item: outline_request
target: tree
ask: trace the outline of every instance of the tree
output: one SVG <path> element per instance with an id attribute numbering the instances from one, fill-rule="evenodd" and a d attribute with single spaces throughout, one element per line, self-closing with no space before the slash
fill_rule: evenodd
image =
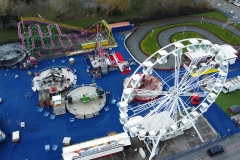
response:
<path id="1" fill-rule="evenodd" d="M 120 14 L 118 13 L 120 12 L 124 12 L 128 10 L 130 5 L 129 0 L 97 0 L 95 1 L 96 5 L 96 6 L 100 7 L 106 14 L 107 15 L 114 15 L 114 13 Z"/>
<path id="2" fill-rule="evenodd" d="M 0 16 L 7 16 L 5 15 L 10 14 L 12 9 L 16 7 L 15 6 L 14 0 L 0 0 Z"/>
<path id="3" fill-rule="evenodd" d="M 49 0 L 50 2 L 50 4 L 52 8 L 56 14 L 57 18 L 61 18 L 67 11 L 67 6 L 66 8 L 67 4 L 67 0 Z"/>
<path id="4" fill-rule="evenodd" d="M 140 4 L 144 2 L 146 0 L 130 0 L 130 4 L 133 10 L 137 10 L 138 9 Z"/>

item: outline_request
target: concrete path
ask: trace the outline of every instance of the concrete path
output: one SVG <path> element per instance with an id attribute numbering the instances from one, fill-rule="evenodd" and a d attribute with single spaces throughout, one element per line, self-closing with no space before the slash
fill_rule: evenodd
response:
<path id="1" fill-rule="evenodd" d="M 170 19 L 159 21 L 142 26 L 138 29 L 130 36 L 128 38 L 125 43 L 130 53 L 135 59 L 138 63 L 142 63 L 144 61 L 148 58 L 148 56 L 144 54 L 140 48 L 140 43 L 145 36 L 154 29 L 157 28 L 170 25 L 189 22 L 197 22 L 201 23 L 202 17 L 197 17 L 192 16 L 188 17 L 182 17 Z M 192 27 L 186 26 L 184 31 L 193 31 L 202 34 L 204 31 L 204 37 L 214 43 L 224 44 L 224 41 L 220 40 L 217 36 L 213 34 L 209 34 L 209 32 L 203 29 L 201 29 L 197 27 Z M 166 33 L 160 33 L 158 38 L 158 42 L 163 48 L 165 45 L 170 43 L 169 38 L 169 37 L 170 36 L 166 37 L 161 34 L 168 34 Z M 203 22 L 205 22 L 217 25 L 221 27 L 224 26 L 225 22 L 223 22 L 208 18 L 203 18 Z M 240 37 L 240 33 L 239 29 L 235 28 L 234 26 L 228 25 L 224 27 L 226 28 L 224 29 L 228 30 L 233 33 L 237 36 Z M 176 27 L 171 29 L 166 31 L 166 32 L 171 31 L 171 34 L 177 33 L 181 31 L 183 31 L 183 27 Z M 167 69 L 172 66 L 174 66 L 174 64 L 170 64 L 168 65 L 158 65 L 157 64 L 156 69 Z M 151 59 L 151 61 L 156 61 L 153 59 Z M 170 62 L 173 63 L 174 61 Z"/>

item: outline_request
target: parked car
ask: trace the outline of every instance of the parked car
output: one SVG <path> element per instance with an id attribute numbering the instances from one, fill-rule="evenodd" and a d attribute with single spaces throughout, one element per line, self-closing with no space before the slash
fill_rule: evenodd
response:
<path id="1" fill-rule="evenodd" d="M 234 12 L 232 10 L 227 12 L 230 13 L 232 15 L 234 15 Z"/>
<path id="2" fill-rule="evenodd" d="M 207 154 L 211 157 L 212 157 L 219 154 L 224 152 L 224 148 L 221 146 L 215 146 L 207 150 Z"/>

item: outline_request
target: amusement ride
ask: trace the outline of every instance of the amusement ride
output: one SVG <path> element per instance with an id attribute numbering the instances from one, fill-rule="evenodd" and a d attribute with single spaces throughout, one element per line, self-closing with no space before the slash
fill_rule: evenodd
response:
<path id="1" fill-rule="evenodd" d="M 21 18 L 21 22 L 18 23 L 18 35 L 22 42 L 22 46 L 23 50 L 28 51 L 31 56 L 38 56 L 45 59 L 52 56 L 62 56 L 66 54 L 66 56 L 70 56 L 75 54 L 84 53 L 89 53 L 95 49 L 96 40 L 95 38 L 97 33 L 96 30 L 96 25 L 100 26 L 102 32 L 101 33 L 103 38 L 101 42 L 102 45 L 107 48 L 112 47 L 116 47 L 117 45 L 112 35 L 111 28 L 107 22 L 103 20 L 95 23 L 87 29 L 82 28 L 64 24 L 51 21 L 40 18 L 32 17 Z"/>
<path id="2" fill-rule="evenodd" d="M 151 154 L 149 160 L 159 153 L 159 143 L 166 140 L 173 138 L 184 133 L 184 131 L 193 127 L 203 143 L 204 140 L 195 125 L 197 120 L 203 113 L 207 111 L 210 106 L 214 102 L 221 91 L 226 80 L 228 72 L 228 61 L 224 53 L 219 45 L 213 44 L 207 40 L 197 38 L 193 39 L 185 39 L 170 44 L 157 51 L 144 61 L 129 78 L 125 81 L 122 95 L 119 107 L 120 113 L 120 122 L 123 126 L 124 131 L 129 133 L 131 137 L 137 137 L 143 141 Z M 155 65 L 164 65 L 169 61 L 169 57 L 175 58 L 171 74 L 167 74 L 170 72 L 156 70 L 154 69 Z M 198 95 L 201 102 L 194 104 L 191 103 L 191 99 L 194 95 Z M 186 53 L 192 57 L 191 61 L 183 63 L 182 62 Z M 212 84 L 211 90 L 205 90 L 204 86 Z M 155 59 L 152 57 L 158 57 Z"/>

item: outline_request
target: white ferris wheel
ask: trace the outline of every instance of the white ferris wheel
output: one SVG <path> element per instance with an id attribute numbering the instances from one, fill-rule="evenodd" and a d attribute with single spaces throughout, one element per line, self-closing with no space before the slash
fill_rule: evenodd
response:
<path id="1" fill-rule="evenodd" d="M 120 118 L 120 122 L 123 126 L 124 131 L 129 133 L 131 137 L 137 137 L 144 142 L 151 154 L 149 159 L 151 159 L 158 154 L 158 146 L 159 142 L 175 137 L 184 133 L 184 131 L 192 127 L 193 127 L 203 143 L 203 140 L 195 125 L 196 120 L 205 112 L 215 100 L 221 91 L 226 80 L 228 71 L 228 61 L 224 53 L 219 45 L 213 44 L 207 40 L 196 38 L 192 39 L 186 39 L 172 43 L 157 51 L 150 57 L 143 62 L 130 77 L 126 78 L 124 82 L 124 87 L 120 104 L 119 102 Z M 173 63 L 172 71 L 161 71 L 153 69 L 158 65 L 169 65 L 169 63 Z M 191 60 L 187 61 L 190 63 L 183 63 L 183 57 L 187 55 L 187 54 L 191 56 Z M 196 95 L 198 103 L 192 104 Z M 157 57 L 153 61 L 152 57 Z"/>

